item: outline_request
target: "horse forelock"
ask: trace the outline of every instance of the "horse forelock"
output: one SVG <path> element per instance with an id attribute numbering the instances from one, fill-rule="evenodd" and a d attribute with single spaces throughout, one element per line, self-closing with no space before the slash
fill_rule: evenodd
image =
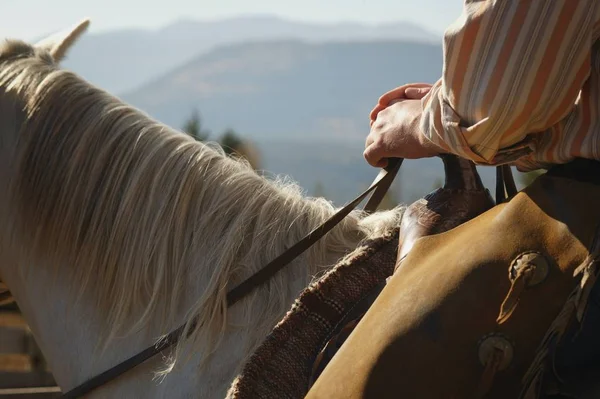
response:
<path id="1" fill-rule="evenodd" d="M 34 55 L 0 63 L 0 89 L 18 91 L 28 116 L 20 130 L 17 173 L 10 188 L 15 220 L 13 233 L 27 244 L 27 254 L 21 254 L 31 265 L 42 259 L 69 274 L 73 286 L 81 297 L 95 307 L 105 322 L 107 341 L 117 333 L 131 331 L 159 318 L 165 334 L 182 307 L 185 290 L 191 287 L 190 281 L 201 282 L 196 299 L 187 310 L 186 318 L 199 317 L 199 323 L 189 338 L 203 347 L 203 353 L 209 354 L 226 327 L 225 294 L 229 288 L 281 253 L 288 246 L 330 216 L 334 210 L 329 202 L 304 198 L 300 189 L 287 181 L 266 181 L 245 164 L 228 158 L 217 148 L 202 144 L 157 122 L 71 73 L 59 69 L 41 57 Z M 238 306 L 246 307 L 247 323 L 264 321 L 284 313 L 286 304 L 283 300 L 291 273 L 297 277 L 331 264 L 330 255 L 338 251 L 340 256 L 370 232 L 368 225 L 359 225 L 359 217 L 355 213 L 300 259 L 313 268 L 279 273 L 264 287 Z M 325 245 L 335 248 L 326 252 Z"/>

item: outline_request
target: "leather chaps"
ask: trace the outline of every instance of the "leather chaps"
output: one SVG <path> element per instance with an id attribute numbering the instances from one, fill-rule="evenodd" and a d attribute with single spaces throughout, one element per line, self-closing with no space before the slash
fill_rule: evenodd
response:
<path id="1" fill-rule="evenodd" d="M 405 398 L 409 399 L 524 398 L 600 398 L 600 288 L 595 283 L 600 255 L 600 163 L 577 159 L 572 163 L 555 167 L 508 201 L 449 231 L 418 239 L 406 256 L 402 257 L 388 283 L 313 385 L 306 398 Z"/>

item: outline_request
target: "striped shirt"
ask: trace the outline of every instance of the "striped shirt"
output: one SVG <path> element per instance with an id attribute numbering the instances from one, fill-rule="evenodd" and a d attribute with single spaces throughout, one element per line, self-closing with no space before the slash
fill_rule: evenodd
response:
<path id="1" fill-rule="evenodd" d="M 495 165 L 505 163 L 516 164 L 521 171 L 547 167 L 551 164 L 565 163 L 577 157 L 600 160 L 600 0 L 465 0 L 463 15 L 446 30 L 444 41 L 444 67 L 442 77 L 422 101 L 424 110 L 421 126 L 423 132 L 431 141 L 447 151 L 472 160 L 479 164 Z"/>

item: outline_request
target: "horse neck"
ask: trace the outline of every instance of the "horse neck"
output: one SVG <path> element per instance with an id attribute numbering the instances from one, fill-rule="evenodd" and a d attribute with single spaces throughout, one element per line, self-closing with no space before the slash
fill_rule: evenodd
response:
<path id="1" fill-rule="evenodd" d="M 209 283 L 207 279 L 216 273 L 195 273 L 200 270 L 217 269 L 219 265 L 199 259 L 197 263 L 189 265 L 189 272 L 204 277 L 187 279 L 173 322 L 167 325 L 151 316 L 142 329 L 123 337 L 115 337 L 102 347 L 106 329 L 105 320 L 99 316 L 88 298 L 76 296 L 72 287 L 79 283 L 67 270 L 76 270 L 87 265 L 45 265 L 38 256 L 34 267 L 26 252 L 14 252 L 24 256 L 15 256 L 7 269 L 0 272 L 5 277 L 34 333 L 62 389 L 70 389 L 155 343 L 157 338 L 175 328 L 186 319 L 190 310 L 206 290 Z M 164 359 L 159 356 L 99 391 L 100 397 L 160 397 L 167 391 L 175 397 L 193 392 L 203 397 L 222 396 L 243 360 L 261 341 L 288 309 L 298 294 L 317 273 L 330 267 L 342 256 L 353 249 L 366 234 L 367 229 L 359 224 L 358 216 L 353 215 L 301 257 L 275 276 L 269 283 L 233 307 L 227 317 L 227 326 L 217 347 L 203 346 L 193 342 L 183 344 L 179 353 L 198 353 L 189 359 L 177 363 L 173 371 L 163 376 L 160 385 L 154 378 L 156 372 L 165 368 Z M 282 197 L 269 205 L 273 209 L 279 208 L 281 215 L 263 226 L 256 225 L 254 234 L 241 234 L 249 241 L 245 244 L 249 247 L 235 272 L 226 277 L 229 281 L 229 289 L 247 277 L 322 222 L 334 209 L 323 201 L 300 199 L 295 194 L 274 192 Z M 241 214 L 248 205 L 234 199 L 226 214 L 232 215 Z M 225 239 L 220 242 L 220 251 L 227 252 L 232 243 Z M 29 278 L 23 279 L 18 271 L 26 264 Z M 232 198 L 236 190 L 231 188 L 231 192 L 211 194 Z M 215 246 L 216 242 L 196 242 L 196 246 Z M 26 248 L 26 243 L 14 243 L 16 247 Z M 204 351 L 215 351 L 208 359 Z M 257 210 L 271 215 L 270 209 Z M 207 359 L 201 366 L 199 358 Z M 217 183 L 215 190 L 224 189 Z M 228 176 L 221 176 L 220 180 L 227 180 Z M 209 259 L 220 259 L 219 254 Z"/>
<path id="2" fill-rule="evenodd" d="M 154 379 L 157 371 L 166 367 L 160 356 L 119 378 L 116 382 L 98 390 L 97 397 L 183 397 L 192 393 L 201 397 L 223 397 L 230 382 L 235 376 L 242 362 L 262 340 L 289 308 L 298 294 L 317 273 L 332 265 L 344 253 L 351 250 L 360 234 L 356 225 L 347 224 L 327 238 L 312 252 L 279 273 L 276 280 L 286 287 L 276 295 L 277 303 L 273 303 L 273 286 L 268 290 L 259 288 L 251 300 L 245 299 L 232 308 L 227 321 L 232 327 L 227 328 L 215 353 L 207 359 L 207 363 L 200 365 L 196 355 L 177 363 L 174 369 L 159 380 Z M 60 386 L 64 389 L 68 389 L 109 368 L 149 346 L 166 330 L 163 326 L 151 319 L 143 330 L 124 337 L 117 337 L 110 341 L 104 351 L 99 344 L 103 339 L 104 323 L 83 301 L 71 294 L 72 278 L 68 275 L 52 273 L 52 269 L 41 266 L 25 280 L 10 272 L 8 280 L 27 320 L 31 322 L 31 326 Z M 181 321 L 186 317 L 186 310 L 197 300 L 197 296 L 206 286 L 206 282 L 192 280 L 186 289 L 182 309 L 175 319 Z M 185 353 L 201 353 L 202 349 L 189 342 L 180 349 Z M 292 237 L 303 235 L 309 231 L 290 231 Z M 178 324 L 173 324 L 167 330 L 176 328 Z"/>
<path id="3" fill-rule="evenodd" d="M 193 355 L 187 362 L 178 361 L 173 371 L 163 376 L 161 385 L 153 380 L 153 372 L 165 367 L 160 356 L 134 370 L 104 389 L 117 390 L 110 397 L 160 397 L 163 392 L 194 392 L 194 396 L 211 397 L 214 392 L 222 393 L 242 360 L 250 353 L 288 309 L 296 296 L 318 272 L 327 269 L 368 235 L 397 222 L 397 216 L 379 218 L 369 225 L 353 215 L 302 256 L 223 316 L 224 293 L 250 275 L 324 221 L 335 210 L 325 202 L 302 198 L 297 188 L 285 184 L 271 185 L 234 162 L 215 155 L 214 151 L 197 152 L 199 146 L 159 125 L 145 123 L 142 134 L 126 130 L 141 123 L 142 116 L 126 108 L 121 119 L 108 122 L 96 119 L 92 110 L 100 105 L 119 114 L 124 106 L 107 97 L 87 98 L 90 89 L 77 94 L 89 105 L 84 112 L 77 112 L 74 96 L 55 100 L 65 109 L 48 109 L 38 116 L 37 126 L 46 128 L 46 121 L 58 119 L 61 112 L 71 117 L 59 127 L 71 131 L 28 131 L 29 139 L 18 145 L 32 147 L 5 150 L 9 155 L 22 154 L 27 163 L 16 169 L 17 162 L 9 166 L 0 187 L 10 186 L 15 198 L 0 194 L 0 216 L 4 215 L 0 247 L 3 257 L 0 273 L 17 299 L 61 387 L 68 389 L 109 368 L 147 347 L 196 312 L 219 327 L 219 316 L 223 317 L 220 345 L 198 339 L 183 343 L 179 352 Z M 186 277 L 171 285 L 171 290 L 179 289 L 182 295 L 170 301 L 166 284 L 162 291 L 169 322 L 161 315 L 149 312 L 144 323 L 125 336 L 115 336 L 103 347 L 108 322 L 95 307 L 94 288 L 107 284 L 134 267 L 138 258 L 160 245 L 167 259 L 185 258 L 184 267 L 177 269 Z M 130 254 L 116 263 L 112 280 L 91 273 L 87 280 L 89 289 L 78 294 L 76 289 L 81 283 L 75 272 L 86 268 L 116 247 L 129 248 Z M 163 225 L 148 219 L 156 211 L 164 212 L 169 190 L 176 190 L 179 201 L 172 210 L 171 223 Z M 121 158 L 117 166 L 127 165 L 105 175 L 98 174 L 117 151 L 138 153 Z M 110 236 L 113 246 L 96 247 L 93 257 L 84 251 L 73 254 L 76 243 L 91 246 L 99 245 Z M 173 247 L 180 244 L 172 237 L 176 229 L 188 241 L 171 256 Z M 108 129 L 100 133 L 89 129 L 103 124 L 115 129 L 122 128 L 119 135 Z M 89 197 L 99 193 L 109 199 L 91 202 Z M 60 194 L 64 200 L 48 206 L 47 201 Z M 99 184 L 112 180 L 115 186 L 107 191 Z M 118 217 L 126 199 L 129 212 Z M 125 229 L 115 236 L 113 222 Z M 139 309 L 129 317 L 138 320 L 143 310 Z M 89 215 L 85 222 L 75 220 L 78 215 Z M 107 296 L 106 300 L 116 308 L 120 304 Z M 129 243 L 132 231 L 140 236 Z M 208 359 L 209 363 L 200 368 L 201 359 Z M 55 174 L 54 169 L 63 172 L 68 178 Z M 130 290 L 141 289 L 133 281 Z M 170 158 L 158 159 L 162 152 Z M 207 295 L 200 307 L 197 302 Z M 149 151 L 149 158 L 139 151 Z"/>

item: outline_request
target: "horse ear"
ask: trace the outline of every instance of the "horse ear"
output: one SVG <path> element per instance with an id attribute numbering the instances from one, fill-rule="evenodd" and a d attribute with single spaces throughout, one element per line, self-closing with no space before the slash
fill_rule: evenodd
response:
<path id="1" fill-rule="evenodd" d="M 65 56 L 67 52 L 70 48 L 85 31 L 86 31 L 90 24 L 90 19 L 85 19 L 71 28 L 53 35 L 35 44 L 35 47 L 47 50 L 56 62 L 60 62 Z"/>

